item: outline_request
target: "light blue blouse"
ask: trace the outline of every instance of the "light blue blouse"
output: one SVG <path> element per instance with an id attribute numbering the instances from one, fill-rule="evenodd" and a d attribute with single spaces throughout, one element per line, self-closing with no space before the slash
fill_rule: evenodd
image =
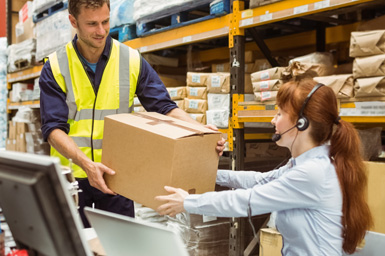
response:
<path id="1" fill-rule="evenodd" d="M 246 217 L 250 205 L 252 215 L 257 215 L 277 211 L 276 225 L 283 238 L 282 254 L 286 256 L 299 255 L 342 255 L 342 195 L 334 165 L 330 162 L 329 153 L 329 146 L 324 145 L 309 150 L 296 158 L 292 158 L 285 166 L 269 172 L 263 173 L 248 171 L 240 171 L 218 170 L 216 183 L 220 185 L 238 189 L 218 192 L 210 192 L 199 195 L 188 195 L 184 202 L 184 207 L 188 213 L 222 217 Z"/>

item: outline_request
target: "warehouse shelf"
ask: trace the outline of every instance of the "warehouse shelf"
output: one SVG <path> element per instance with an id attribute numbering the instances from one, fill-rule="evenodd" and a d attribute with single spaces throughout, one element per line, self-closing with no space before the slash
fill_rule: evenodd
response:
<path id="1" fill-rule="evenodd" d="M 142 53 L 150 52 L 177 46 L 195 43 L 205 40 L 228 36 L 229 30 L 229 19 L 230 15 L 223 16 L 193 24 L 173 29 L 160 33 L 138 38 L 129 41 L 123 42 L 127 45 L 133 48 L 138 49 Z"/>
<path id="2" fill-rule="evenodd" d="M 9 102 L 7 108 L 9 110 L 14 110 L 18 109 L 22 107 L 36 108 L 40 108 L 40 101 L 38 100 L 34 100 L 32 101 L 14 102 Z"/>
<path id="3" fill-rule="evenodd" d="M 239 95 L 233 95 L 233 119 L 234 127 L 241 127 L 242 125 L 238 123 L 253 122 L 271 122 L 272 119 L 277 112 L 277 106 L 273 104 L 263 104 L 256 102 L 242 102 L 243 98 Z M 374 123 L 385 124 L 385 115 L 381 114 L 385 111 L 379 111 L 370 115 L 341 115 L 341 118 L 346 121 L 357 124 Z M 340 110 L 349 109 L 353 109 L 357 107 L 358 103 L 356 102 L 340 102 L 345 100 L 339 100 Z M 383 109 L 385 108 L 382 105 L 378 108 Z M 366 100 L 371 99 L 369 98 L 365 98 Z M 372 98 L 375 100 L 376 98 Z"/>
<path id="4" fill-rule="evenodd" d="M 39 77 L 42 69 L 43 65 L 38 65 L 40 66 L 34 66 L 30 68 L 13 73 L 11 73 L 7 74 L 7 80 L 8 84 L 11 83 L 18 82 L 22 81 Z"/>
<path id="5" fill-rule="evenodd" d="M 352 6 L 356 6 L 361 3 L 371 2 L 374 0 L 328 0 L 324 1 L 314 0 L 296 0 L 294 1 L 282 1 L 259 7 L 253 9 L 249 9 L 241 11 L 240 16 L 239 27 L 243 29 L 262 25 L 279 21 L 303 16 L 318 13 L 329 11 L 344 7 Z"/>

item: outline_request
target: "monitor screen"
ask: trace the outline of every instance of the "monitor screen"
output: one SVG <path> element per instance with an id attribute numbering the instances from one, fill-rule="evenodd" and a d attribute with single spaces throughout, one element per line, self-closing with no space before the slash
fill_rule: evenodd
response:
<path id="1" fill-rule="evenodd" d="M 65 255 L 78 256 L 93 255 L 90 250 L 82 234 L 80 218 L 78 217 L 74 201 L 70 196 L 69 192 L 66 188 L 66 181 L 61 172 L 58 159 L 46 156 L 42 156 L 24 153 L 5 151 L 0 151 L 0 206 L 3 210 L 4 216 L 16 243 L 19 248 L 27 249 L 30 253 L 29 255 L 36 255 L 59 256 Z"/>

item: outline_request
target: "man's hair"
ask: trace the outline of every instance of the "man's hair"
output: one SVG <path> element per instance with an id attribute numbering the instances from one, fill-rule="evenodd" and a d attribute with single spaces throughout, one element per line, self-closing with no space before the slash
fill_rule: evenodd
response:
<path id="1" fill-rule="evenodd" d="M 110 0 L 69 0 L 68 10 L 70 14 L 77 18 L 80 12 L 80 9 L 83 5 L 86 8 L 94 9 L 102 7 L 105 4 L 105 2 L 110 10 Z"/>

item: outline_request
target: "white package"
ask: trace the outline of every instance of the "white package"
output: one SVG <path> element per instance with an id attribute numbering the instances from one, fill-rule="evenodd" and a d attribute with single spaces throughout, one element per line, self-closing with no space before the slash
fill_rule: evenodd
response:
<path id="1" fill-rule="evenodd" d="M 230 94 L 217 94 L 209 93 L 207 94 L 208 106 L 208 110 L 223 109 L 229 109 L 230 107 Z"/>
<path id="2" fill-rule="evenodd" d="M 228 128 L 229 114 L 229 109 L 218 109 L 214 110 L 207 110 L 206 113 L 207 124 L 211 124 L 214 125 L 219 128 Z"/>
<path id="3" fill-rule="evenodd" d="M 7 64 L 8 72 L 13 72 L 18 70 L 18 68 L 16 64 L 18 62 L 23 62 L 27 61 L 29 65 L 32 65 L 35 59 L 36 44 L 36 40 L 34 39 L 29 39 L 17 44 L 13 44 L 8 47 L 8 62 Z"/>

